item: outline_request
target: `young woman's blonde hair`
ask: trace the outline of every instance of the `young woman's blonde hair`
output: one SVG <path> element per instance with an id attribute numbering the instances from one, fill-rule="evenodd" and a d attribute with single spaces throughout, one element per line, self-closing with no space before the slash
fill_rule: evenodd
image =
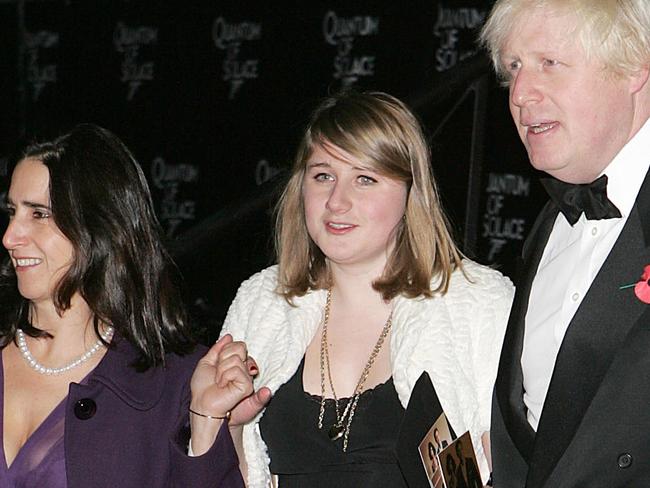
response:
<path id="1" fill-rule="evenodd" d="M 305 221 L 302 188 L 307 163 L 315 146 L 332 145 L 343 150 L 381 174 L 405 183 L 408 191 L 405 214 L 397 230 L 395 247 L 387 262 L 383 275 L 372 284 L 386 300 L 401 294 L 408 297 L 429 296 L 436 292 L 446 293 L 452 271 L 461 265 L 462 256 L 452 239 L 440 203 L 435 183 L 432 176 L 429 151 L 421 126 L 409 109 L 398 99 L 381 92 L 362 93 L 347 91 L 324 100 L 313 113 L 298 148 L 291 175 L 278 204 L 276 224 L 276 250 L 279 267 L 278 291 L 288 299 L 305 294 L 310 289 L 323 289 L 331 285 L 325 256 L 309 236 Z M 439 277 L 433 290 L 431 284 L 432 277 Z"/>
<path id="2" fill-rule="evenodd" d="M 574 15 L 576 21 L 576 30 L 566 34 L 577 36 L 588 57 L 600 61 L 608 72 L 624 75 L 631 75 L 650 65 L 650 0 L 497 0 L 481 32 L 480 39 L 482 43 L 488 49 L 496 72 L 505 77 L 504 68 L 501 64 L 501 55 L 508 38 L 522 18 L 541 8 L 560 14 Z"/>

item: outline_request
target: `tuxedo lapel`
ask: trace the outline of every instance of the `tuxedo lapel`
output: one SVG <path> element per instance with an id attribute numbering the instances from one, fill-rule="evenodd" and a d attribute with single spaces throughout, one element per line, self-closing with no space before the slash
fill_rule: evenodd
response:
<path id="1" fill-rule="evenodd" d="M 507 430 L 524 459 L 528 460 L 532 452 L 534 437 L 534 432 L 527 420 L 525 407 L 523 401 L 523 376 L 521 364 L 525 321 L 531 286 L 549 236 L 558 213 L 558 208 L 550 201 L 541 212 L 528 238 L 522 254 L 523 263 L 516 283 L 517 287 L 504 341 L 495 388 L 497 400 L 502 417 Z"/>
<path id="2" fill-rule="evenodd" d="M 637 299 L 632 288 L 621 290 L 620 286 L 636 282 L 650 260 L 650 250 L 648 246 L 650 203 L 648 196 L 650 186 L 647 175 L 638 197 L 624 228 L 569 325 L 558 354 L 553 374 L 536 434 L 526 488 L 537 488 L 542 486 L 565 451 L 573 438 L 615 355 L 630 330 L 649 306 Z"/>

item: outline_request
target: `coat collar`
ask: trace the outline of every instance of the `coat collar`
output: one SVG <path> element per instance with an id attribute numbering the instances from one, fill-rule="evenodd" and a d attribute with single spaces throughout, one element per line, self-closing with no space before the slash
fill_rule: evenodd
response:
<path id="1" fill-rule="evenodd" d="M 138 357 L 138 351 L 128 340 L 116 333 L 108 350 L 98 365 L 88 377 L 87 384 L 90 388 L 96 383 L 100 383 L 112 391 L 125 403 L 135 409 L 143 411 L 148 410 L 159 402 L 165 385 L 164 371 L 162 367 L 152 367 L 143 372 L 139 372 L 132 366 Z"/>

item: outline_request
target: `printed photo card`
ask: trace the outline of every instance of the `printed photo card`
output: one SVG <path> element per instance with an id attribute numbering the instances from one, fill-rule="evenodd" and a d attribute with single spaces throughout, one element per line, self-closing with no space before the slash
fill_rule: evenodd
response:
<path id="1" fill-rule="evenodd" d="M 444 412 L 436 420 L 423 439 L 419 446 L 419 451 L 425 472 L 431 488 L 482 488 L 483 486 L 473 445 L 468 431 L 456 439 L 453 438 Z"/>

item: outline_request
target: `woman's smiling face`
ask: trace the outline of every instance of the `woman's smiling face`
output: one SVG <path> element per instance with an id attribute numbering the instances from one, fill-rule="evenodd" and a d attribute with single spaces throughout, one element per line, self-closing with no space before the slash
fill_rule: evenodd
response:
<path id="1" fill-rule="evenodd" d="M 9 216 L 9 224 L 2 241 L 10 256 L 16 272 L 19 291 L 23 297 L 35 303 L 52 300 L 53 291 L 61 278 L 71 265 L 73 258 L 73 246 L 57 226 L 52 215 L 49 190 L 49 172 L 47 167 L 38 159 L 28 158 L 19 162 L 13 173 L 6 203 Z"/>
<path id="2" fill-rule="evenodd" d="M 388 257 L 393 249 L 398 229 L 405 211 L 407 195 L 406 184 L 393 178 L 381 175 L 361 161 L 336 146 L 325 143 L 314 147 L 311 155 L 307 162 L 302 191 L 307 229 L 311 238 L 330 262 L 340 265 L 359 265 L 366 269 L 375 267 L 377 275 L 381 275 Z"/>

